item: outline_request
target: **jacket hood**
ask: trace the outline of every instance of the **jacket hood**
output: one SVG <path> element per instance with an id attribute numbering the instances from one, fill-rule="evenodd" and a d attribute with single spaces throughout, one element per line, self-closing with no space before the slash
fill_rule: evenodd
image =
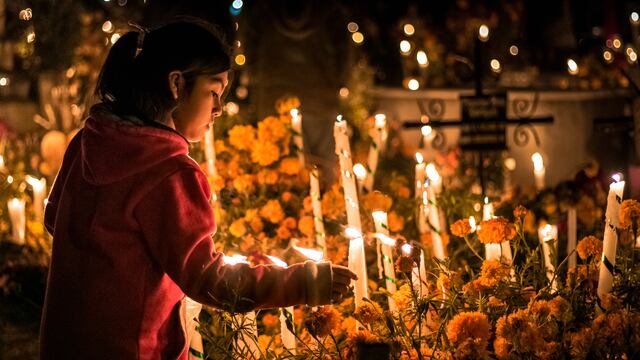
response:
<path id="1" fill-rule="evenodd" d="M 174 130 L 159 124 L 155 126 L 135 125 L 136 119 L 126 120 L 112 113 L 105 106 L 94 106 L 87 120 L 81 133 L 81 148 L 82 170 L 83 176 L 86 181 L 94 185 L 104 185 L 116 182 L 144 171 L 171 157 L 188 154 L 188 141 Z"/>

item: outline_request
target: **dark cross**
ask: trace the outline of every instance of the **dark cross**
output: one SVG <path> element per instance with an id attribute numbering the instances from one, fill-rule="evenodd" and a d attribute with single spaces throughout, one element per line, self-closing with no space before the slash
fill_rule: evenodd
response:
<path id="1" fill-rule="evenodd" d="M 531 132 L 539 147 L 539 140 L 532 124 L 549 124 L 554 122 L 553 117 L 542 117 L 534 118 L 524 113 L 523 105 L 527 108 L 526 101 L 514 102 L 517 118 L 509 119 L 506 115 L 506 92 L 495 92 L 491 94 L 484 94 L 482 81 L 485 63 L 483 55 L 483 42 L 476 37 L 474 44 L 474 82 L 475 94 L 471 96 L 461 96 L 462 119 L 450 121 L 433 120 L 428 117 L 422 116 L 420 120 L 408 120 L 403 122 L 403 128 L 419 128 L 428 125 L 435 129 L 447 127 L 459 127 L 461 131 L 460 145 L 463 151 L 478 153 L 478 169 L 483 198 L 485 193 L 483 162 L 485 153 L 507 149 L 506 142 L 506 134 L 507 126 L 516 126 L 514 139 L 517 145 L 525 145 L 528 141 L 527 129 Z M 530 105 L 529 113 L 533 114 L 537 105 L 537 94 Z M 440 100 L 437 106 L 444 112 L 444 103 Z M 420 100 L 419 104 L 423 116 L 426 112 Z"/>

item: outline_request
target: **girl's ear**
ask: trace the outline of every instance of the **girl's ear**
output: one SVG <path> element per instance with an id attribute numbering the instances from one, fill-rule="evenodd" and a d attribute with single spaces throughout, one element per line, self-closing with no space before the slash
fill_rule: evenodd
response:
<path id="1" fill-rule="evenodd" d="M 181 72 L 176 70 L 169 73 L 168 77 L 169 87 L 170 90 L 175 101 L 177 101 L 179 96 L 182 92 L 184 88 L 185 84 L 184 79 Z"/>

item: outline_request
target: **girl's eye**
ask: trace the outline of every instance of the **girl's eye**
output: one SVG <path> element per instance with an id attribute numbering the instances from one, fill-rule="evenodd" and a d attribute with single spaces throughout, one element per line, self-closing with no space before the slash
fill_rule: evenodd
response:
<path id="1" fill-rule="evenodd" d="M 211 91 L 211 94 L 216 97 L 218 97 L 218 95 L 215 91 Z"/>

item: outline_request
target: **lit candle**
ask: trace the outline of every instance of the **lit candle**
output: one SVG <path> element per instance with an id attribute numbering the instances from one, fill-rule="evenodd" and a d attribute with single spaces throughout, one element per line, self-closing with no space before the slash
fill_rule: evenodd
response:
<path id="1" fill-rule="evenodd" d="M 367 171 L 363 164 L 357 163 L 353 166 L 353 172 L 356 177 L 357 181 L 358 192 L 361 193 L 367 178 Z"/>
<path id="2" fill-rule="evenodd" d="M 341 115 L 339 115 L 334 125 L 335 151 L 339 158 L 345 201 L 347 217 L 349 226 L 360 232 L 362 231 L 359 209 L 357 190 L 355 179 L 352 169 L 353 166 L 351 156 L 349 140 L 347 133 L 347 123 L 343 119 Z"/>
<path id="3" fill-rule="evenodd" d="M 420 198 L 422 195 L 422 191 L 424 187 L 424 183 L 426 179 L 426 165 L 424 161 L 423 155 L 421 153 L 417 152 L 415 155 L 417 163 L 415 166 L 415 191 L 414 193 L 416 198 Z"/>
<path id="4" fill-rule="evenodd" d="M 624 190 L 625 182 L 620 180 L 620 174 L 613 175 L 614 182 L 610 184 L 607 200 L 607 206 L 605 216 L 605 226 L 603 244 L 602 260 L 600 264 L 597 294 L 602 300 L 602 296 L 610 292 L 612 288 L 614 271 L 616 260 L 617 238 L 616 228 L 619 222 L 619 212 Z"/>
<path id="5" fill-rule="evenodd" d="M 494 211 L 492 202 L 490 204 L 488 197 L 485 197 L 484 200 L 483 211 L 483 215 L 482 220 L 484 221 L 489 220 L 494 217 L 493 216 Z"/>
<path id="6" fill-rule="evenodd" d="M 26 179 L 27 183 L 32 186 L 33 192 L 33 210 L 36 217 L 41 222 L 44 218 L 44 202 L 46 190 L 46 178 L 37 179 L 31 176 L 27 176 Z"/>
<path id="7" fill-rule="evenodd" d="M 321 195 L 319 181 L 319 172 L 318 167 L 314 166 L 310 173 L 310 198 L 311 196 L 313 214 L 316 238 L 316 244 L 324 250 L 326 249 L 326 237 L 323 219 L 321 203 Z"/>
<path id="8" fill-rule="evenodd" d="M 23 199 L 13 198 L 8 201 L 8 205 L 9 215 L 12 227 L 12 240 L 17 244 L 23 245 L 25 241 L 25 230 L 26 225 L 25 208 L 25 202 Z"/>
<path id="9" fill-rule="evenodd" d="M 441 236 L 441 226 L 439 210 L 437 204 L 437 196 L 442 190 L 442 181 L 440 176 L 433 164 L 429 164 L 426 169 L 429 179 L 427 191 L 429 211 L 428 214 L 429 224 L 431 228 L 431 234 L 433 255 L 440 260 L 445 260 L 445 251 Z"/>
<path id="10" fill-rule="evenodd" d="M 386 135 L 386 116 L 383 114 L 376 114 L 374 118 L 374 126 L 370 129 L 369 134 L 371 138 L 371 143 L 368 154 L 367 167 L 368 173 L 364 182 L 364 187 L 365 191 L 369 192 L 373 190 L 374 181 L 380 152 L 382 151 L 383 146 Z"/>
<path id="11" fill-rule="evenodd" d="M 425 125 L 421 127 L 422 140 L 422 148 L 426 155 L 430 152 L 433 139 L 435 136 L 433 129 L 430 125 Z M 430 158 L 429 155 L 428 158 Z"/>
<path id="12" fill-rule="evenodd" d="M 304 153 L 302 125 L 302 117 L 298 109 L 293 108 L 290 113 L 292 120 L 292 129 L 294 133 L 294 142 L 298 150 L 298 157 L 303 168 L 305 163 L 304 157 Z"/>
<path id="13" fill-rule="evenodd" d="M 516 167 L 516 161 L 513 157 L 509 157 L 504 160 L 503 175 L 503 191 L 505 195 L 510 196 L 513 189 L 512 180 L 512 173 Z"/>
<path id="14" fill-rule="evenodd" d="M 486 260 L 501 260 L 501 244 L 493 243 L 485 244 L 485 256 Z M 488 196 L 484 198 L 483 213 L 482 220 L 485 221 L 489 220 L 493 217 L 494 213 L 493 204 L 489 202 Z"/>
<path id="15" fill-rule="evenodd" d="M 296 340 L 295 333 L 294 310 L 293 305 L 288 307 L 282 308 L 280 310 L 281 338 L 283 347 L 293 354 L 296 354 Z M 289 265 L 277 257 L 266 255 L 276 265 L 285 268 Z"/>
<path id="16" fill-rule="evenodd" d="M 567 216 L 567 254 L 569 254 L 568 265 L 569 269 L 576 267 L 577 263 L 577 255 L 575 250 L 577 245 L 577 213 L 576 208 L 572 206 L 568 209 Z"/>
<path id="17" fill-rule="evenodd" d="M 421 249 L 420 254 L 420 260 L 418 266 L 413 266 L 411 274 L 412 286 L 414 290 L 418 297 L 426 297 L 428 294 L 428 288 L 426 282 L 427 277 L 426 272 L 425 261 L 424 257 L 424 253 Z M 407 243 L 401 246 L 401 251 L 407 256 L 411 256 L 413 251 L 413 246 Z"/>
<path id="18" fill-rule="evenodd" d="M 540 191 L 540 190 L 544 189 L 545 185 L 545 168 L 542 156 L 536 151 L 531 158 L 533 163 L 536 189 Z"/>
<path id="19" fill-rule="evenodd" d="M 555 253 L 555 245 L 557 237 L 557 226 L 548 224 L 544 226 L 539 228 L 538 234 L 540 242 L 542 246 L 543 254 L 547 277 L 550 282 L 552 281 L 551 287 L 552 291 L 557 291 L 557 282 L 554 278 L 555 266 L 555 260 L 552 256 L 552 253 Z"/>
<path id="20" fill-rule="evenodd" d="M 368 298 L 366 262 L 364 248 L 364 240 L 360 231 L 352 227 L 348 227 L 345 231 L 345 235 L 350 239 L 348 261 L 348 268 L 357 275 L 358 279 L 351 281 L 354 286 L 354 294 L 356 307 L 360 306 L 363 302 L 363 298 Z"/>
<path id="21" fill-rule="evenodd" d="M 382 269 L 379 269 L 384 272 L 385 283 L 387 291 L 392 294 L 396 292 L 396 280 L 393 255 L 393 250 L 395 247 L 395 240 L 389 237 L 388 217 L 386 211 L 374 211 L 372 214 L 374 221 L 375 230 L 377 234 L 378 244 L 382 254 Z M 395 302 L 391 296 L 388 296 L 389 310 L 393 311 L 397 310 Z"/>
<path id="22" fill-rule="evenodd" d="M 246 313 L 238 313 L 234 315 L 235 320 L 232 325 L 236 330 L 240 329 L 240 336 L 241 340 L 236 341 L 235 346 L 236 352 L 244 354 L 249 353 L 256 359 L 258 359 L 262 356 L 257 342 L 258 336 L 256 321 L 256 316 L 254 310 Z M 223 259 L 224 263 L 228 265 L 234 265 L 240 263 L 248 263 L 246 256 L 238 255 L 231 256 L 224 256 Z"/>

